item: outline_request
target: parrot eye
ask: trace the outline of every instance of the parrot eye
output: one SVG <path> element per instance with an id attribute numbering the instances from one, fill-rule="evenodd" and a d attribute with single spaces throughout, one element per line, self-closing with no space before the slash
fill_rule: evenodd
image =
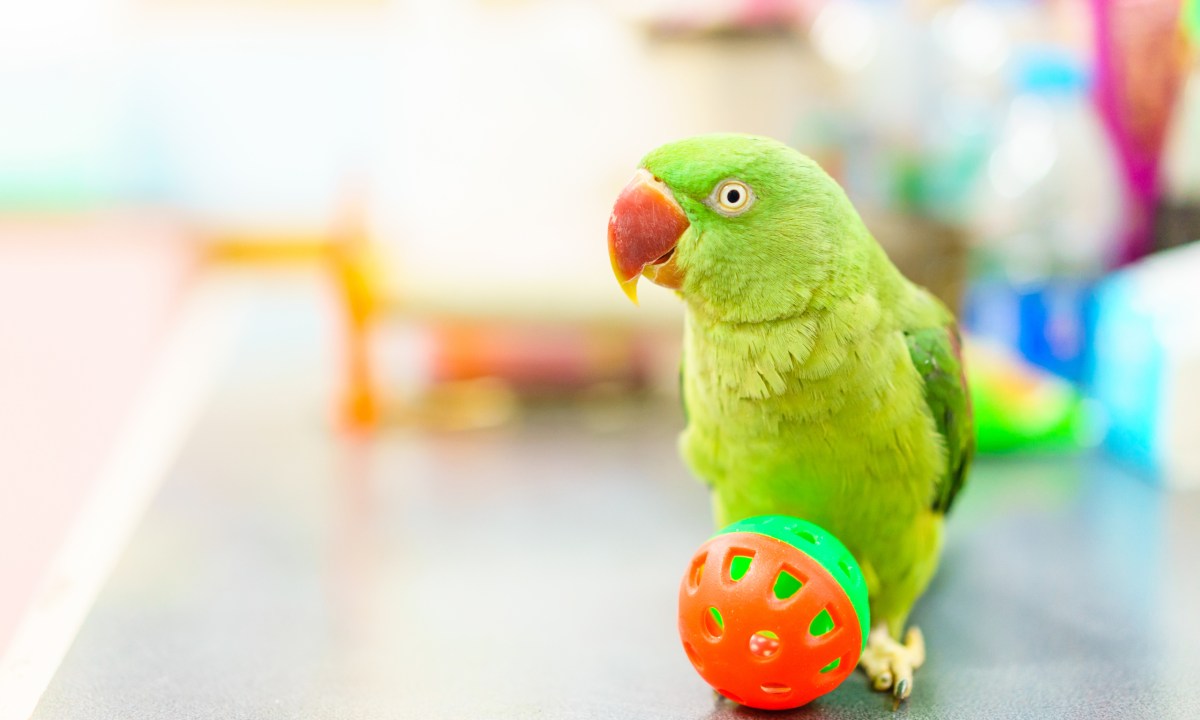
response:
<path id="1" fill-rule="evenodd" d="M 726 180 L 718 185 L 714 191 L 711 200 L 711 205 L 719 212 L 728 216 L 740 215 L 748 209 L 754 200 L 753 194 L 748 186 L 738 180 Z"/>

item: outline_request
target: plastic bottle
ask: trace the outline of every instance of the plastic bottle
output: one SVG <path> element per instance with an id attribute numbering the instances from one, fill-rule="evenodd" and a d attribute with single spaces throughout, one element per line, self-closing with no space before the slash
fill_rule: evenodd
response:
<path id="1" fill-rule="evenodd" d="M 1056 277 L 1093 278 L 1105 270 L 1114 252 L 1121 215 L 1121 195 L 1113 154 L 1088 99 L 1089 78 L 1083 67 L 1063 52 L 1040 50 L 1026 52 L 1015 61 L 1017 90 L 1009 106 L 996 147 L 990 159 L 982 204 L 980 235 L 984 243 L 985 272 L 1020 285 Z"/>
<path id="2" fill-rule="evenodd" d="M 978 195 L 974 220 L 976 282 L 968 294 L 966 324 L 973 331 L 1018 351 L 1029 361 L 1073 381 L 1081 377 L 1087 343 L 1086 306 L 1090 285 L 1109 266 L 1115 256 L 1123 212 L 1119 178 L 1112 151 L 1088 97 L 1090 79 L 1082 64 L 1065 52 L 1051 48 L 1034 48 L 1018 53 L 1013 62 L 1015 92 L 1008 107 Z"/>

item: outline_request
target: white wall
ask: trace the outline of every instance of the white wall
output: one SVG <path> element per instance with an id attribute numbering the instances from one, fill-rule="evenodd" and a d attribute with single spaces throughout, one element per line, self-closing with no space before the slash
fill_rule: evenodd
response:
<path id="1" fill-rule="evenodd" d="M 496 4 L 452 0 L 435 3 L 410 2 L 397 9 L 387 55 L 385 124 L 376 207 L 377 228 L 401 259 L 400 273 L 420 292 L 536 299 L 552 297 L 552 302 L 609 303 L 616 297 L 607 259 L 605 231 L 611 204 L 644 153 L 666 141 L 698 132 L 735 129 L 788 136 L 802 100 L 796 45 L 783 40 L 727 45 L 647 42 L 640 30 L 602 4 L 583 2 L 535 2 Z M 665 292 L 648 289 L 642 295 L 652 304 L 665 301 Z"/>
<path id="2" fill-rule="evenodd" d="M 607 3 L 583 0 L 455 0 L 358 3 L 261 3 L 124 0 L 46 0 L 55 9 L 38 16 L 43 55 L 81 76 L 64 83 L 51 70 L 0 74 L 1 90 L 25 84 L 26 96 L 44 94 L 38 110 L 0 116 L 0 160 L 24 159 L 26 170 L 53 170 L 57 161 L 67 162 L 62 177 L 94 177 L 90 192 L 100 199 L 167 204 L 208 226 L 245 229 L 320 231 L 330 226 L 349 188 L 368 187 L 373 229 L 397 262 L 391 274 L 409 291 L 478 305 L 503 298 L 535 307 L 545 303 L 607 304 L 620 299 L 607 267 L 605 231 L 610 205 L 643 154 L 664 141 L 699 132 L 734 129 L 789 137 L 805 100 L 799 44 L 780 38 L 751 42 L 649 42 L 635 22 Z M 73 27 L 74 49 L 63 57 L 55 22 L 73 12 L 83 19 Z M 19 53 L 0 52 L 0 72 L 20 61 Z M 649 290 L 643 294 L 652 303 L 667 293 Z"/>

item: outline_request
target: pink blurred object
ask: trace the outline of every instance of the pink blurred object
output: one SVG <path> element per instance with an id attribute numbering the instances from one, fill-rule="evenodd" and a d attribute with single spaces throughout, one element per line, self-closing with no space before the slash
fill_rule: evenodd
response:
<path id="1" fill-rule="evenodd" d="M 148 218 L 45 219 L 0 221 L 0 417 L 0 657 L 8 645 L 30 599 L 90 491 L 157 352 L 193 265 L 194 252 L 172 225 Z"/>
<path id="2" fill-rule="evenodd" d="M 752 27 L 780 25 L 786 26 L 795 22 L 798 12 L 798 3 L 793 0 L 746 0 L 739 6 L 739 24 Z"/>
<path id="3" fill-rule="evenodd" d="M 1152 249 L 1152 226 L 1154 210 L 1159 196 L 1159 165 L 1166 129 L 1185 74 L 1187 53 L 1179 24 L 1180 0 L 1092 0 L 1096 35 L 1096 74 L 1095 101 L 1116 149 L 1128 198 L 1129 215 L 1117 263 L 1123 265 L 1142 257 Z"/>

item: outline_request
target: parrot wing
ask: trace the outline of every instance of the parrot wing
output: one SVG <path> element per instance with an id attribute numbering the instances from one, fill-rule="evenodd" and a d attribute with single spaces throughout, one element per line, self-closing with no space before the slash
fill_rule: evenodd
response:
<path id="1" fill-rule="evenodd" d="M 975 439 L 972 411 L 964 374 L 961 353 L 961 340 L 956 326 L 952 322 L 945 326 L 908 331 L 904 332 L 914 366 L 924 380 L 924 398 L 945 445 L 947 456 L 947 468 L 944 476 L 936 480 L 933 490 L 932 505 L 934 510 L 943 513 L 947 512 L 964 483 L 975 449 Z"/>

